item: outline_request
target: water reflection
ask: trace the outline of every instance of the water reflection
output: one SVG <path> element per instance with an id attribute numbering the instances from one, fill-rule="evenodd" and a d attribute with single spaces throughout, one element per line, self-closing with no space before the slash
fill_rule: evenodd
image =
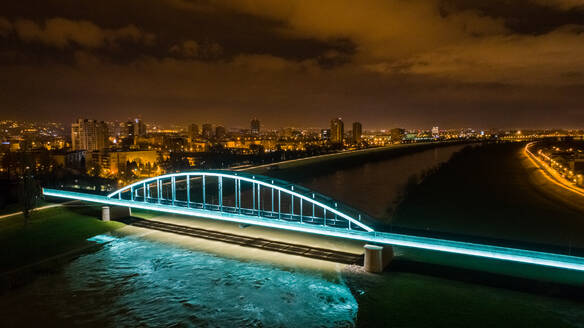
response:
<path id="1" fill-rule="evenodd" d="M 453 154 L 465 146 L 457 145 L 458 146 L 439 147 L 376 162 L 367 162 L 355 167 L 339 169 L 323 175 L 316 176 L 306 175 L 306 178 L 297 182 L 309 188 L 313 189 L 340 200 L 347 204 L 364 211 L 376 218 L 383 219 L 388 216 L 388 209 L 398 196 L 410 177 L 417 176 L 441 163 L 448 161 Z"/>

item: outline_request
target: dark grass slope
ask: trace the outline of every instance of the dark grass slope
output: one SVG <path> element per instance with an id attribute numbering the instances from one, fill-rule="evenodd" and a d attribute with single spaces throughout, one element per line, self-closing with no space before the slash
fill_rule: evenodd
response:
<path id="1" fill-rule="evenodd" d="M 562 195 L 544 190 L 533 182 L 533 169 L 526 165 L 522 152 L 524 144 L 516 143 L 501 143 L 470 147 L 466 147 L 454 155 L 451 160 L 440 167 L 426 178 L 410 192 L 397 208 L 393 218 L 392 230 L 479 242 L 493 241 L 504 245 L 582 255 L 584 246 L 584 213 L 579 204 L 562 201 Z"/>

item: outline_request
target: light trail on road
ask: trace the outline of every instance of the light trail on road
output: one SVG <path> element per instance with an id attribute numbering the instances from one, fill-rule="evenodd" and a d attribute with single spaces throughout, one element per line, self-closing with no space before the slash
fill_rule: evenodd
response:
<path id="1" fill-rule="evenodd" d="M 531 142 L 524 147 L 524 153 L 529 160 L 538 168 L 543 171 L 543 176 L 548 180 L 558 186 L 564 189 L 568 190 L 577 194 L 584 197 L 584 191 L 578 188 L 573 187 L 564 181 L 566 180 L 560 176 L 556 171 L 550 168 L 548 170 L 548 165 L 532 153 L 528 148 L 536 142 Z"/>

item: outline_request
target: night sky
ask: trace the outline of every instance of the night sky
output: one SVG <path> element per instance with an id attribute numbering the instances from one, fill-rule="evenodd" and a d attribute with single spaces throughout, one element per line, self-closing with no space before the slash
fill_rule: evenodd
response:
<path id="1" fill-rule="evenodd" d="M 250 118 L 258 117 L 264 126 L 326 126 L 331 118 L 339 116 L 348 122 L 359 119 L 365 128 L 418 127 L 475 127 L 479 128 L 584 127 L 584 0 L 471 0 L 303 1 L 269 0 L 250 1 L 140 0 L 20 0 L 0 2 L 0 110 L 2 119 L 31 119 L 71 121 L 78 117 L 123 120 L 140 115 L 146 120 L 180 124 L 209 122 L 229 126 L 248 126 Z"/>

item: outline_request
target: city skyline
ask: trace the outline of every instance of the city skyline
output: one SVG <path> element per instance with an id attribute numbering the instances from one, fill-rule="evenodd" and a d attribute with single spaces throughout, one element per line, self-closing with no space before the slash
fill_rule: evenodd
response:
<path id="1" fill-rule="evenodd" d="M 576 1 L 549 0 L 494 1 L 479 3 L 464 0 L 370 1 L 359 3 L 326 2 L 308 3 L 259 1 L 252 5 L 246 2 L 204 1 L 102 2 L 94 9 L 94 3 L 50 0 L 40 3 L 6 2 L 0 6 L 0 37 L 3 78 L 0 84 L 0 109 L 5 119 L 70 121 L 76 117 L 110 120 L 140 115 L 165 124 L 183 121 L 220 123 L 226 126 L 244 126 L 253 117 L 260 117 L 265 126 L 325 126 L 331 117 L 341 116 L 348 121 L 358 121 L 373 129 L 398 126 L 408 128 L 430 126 L 501 128 L 579 128 L 584 117 L 581 95 L 584 87 L 583 7 Z"/>
<path id="2" fill-rule="evenodd" d="M 213 129 L 217 126 L 221 126 L 225 128 L 229 131 L 250 131 L 249 121 L 236 122 L 232 125 L 224 124 L 223 122 L 210 120 L 206 121 L 201 120 L 197 120 L 186 122 L 175 121 L 165 122 L 161 122 L 154 120 L 139 120 L 151 128 L 181 131 L 188 134 L 190 129 L 193 124 L 202 129 L 203 125 L 211 125 Z M 506 128 L 487 126 L 477 126 L 467 125 L 455 126 L 447 123 L 439 126 L 440 130 L 456 130 L 491 131 L 509 132 L 514 131 L 541 131 L 539 132 L 564 130 L 567 131 L 580 131 L 584 129 L 579 126 L 572 127 L 548 126 L 539 127 L 527 126 L 513 126 Z M 90 120 L 112 124 L 118 124 L 122 125 L 138 119 L 139 118 L 113 119 L 99 119 L 97 115 L 87 117 L 73 118 L 65 120 L 52 120 L 48 119 L 28 120 L 8 119 L 2 120 L 5 122 L 11 121 L 19 124 L 30 125 L 56 124 L 65 129 L 69 130 L 72 124 L 76 123 L 79 119 L 84 120 Z M 263 120 L 261 124 L 262 133 L 269 132 L 273 133 L 283 129 L 318 130 L 326 128 L 330 128 L 330 118 L 327 120 L 306 124 L 291 125 L 285 122 L 281 125 L 266 126 Z M 389 122 L 391 123 L 384 125 L 368 126 L 362 127 L 362 131 L 375 132 L 388 132 L 392 129 L 397 128 L 402 128 L 409 131 L 430 131 L 436 127 L 436 123 L 424 126 L 404 126 Z M 343 122 L 351 125 L 353 123 L 361 123 L 358 119 L 354 120 L 347 120 L 341 117 L 332 117 L 335 118 L 340 118 Z M 346 131 L 351 131 L 351 127 Z"/>

